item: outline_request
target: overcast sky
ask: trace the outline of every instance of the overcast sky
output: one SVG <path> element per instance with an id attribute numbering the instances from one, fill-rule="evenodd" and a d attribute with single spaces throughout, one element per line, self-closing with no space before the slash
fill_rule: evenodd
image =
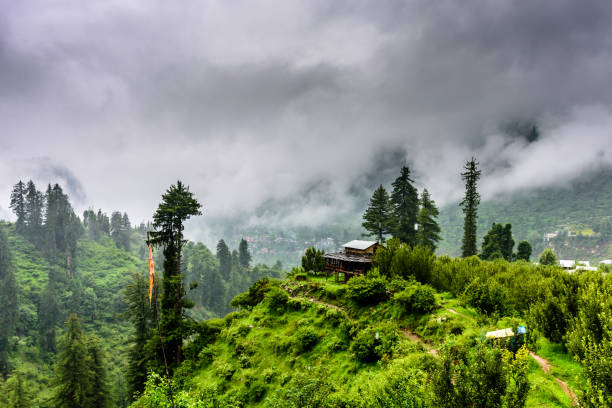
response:
<path id="1" fill-rule="evenodd" d="M 46 183 L 59 181 L 69 192 L 78 211 L 88 207 L 127 211 L 134 221 L 151 218 L 162 192 L 178 178 L 190 185 L 211 219 L 255 212 L 274 202 L 293 223 L 321 222 L 364 203 L 354 203 L 355 192 L 396 176 L 402 163 L 410 165 L 420 186 L 426 186 L 440 205 L 458 199 L 463 188 L 459 175 L 463 163 L 473 155 L 480 159 L 484 171 L 481 187 L 485 199 L 499 192 L 567 182 L 585 170 L 612 163 L 612 4 L 609 0 L 457 1 L 354 1 L 250 1 L 0 0 L 0 217 L 7 216 L 9 189 L 19 179 L 33 179 L 43 188 Z M 537 123 L 542 134 L 534 141 L 504 132 L 510 122 Z"/>

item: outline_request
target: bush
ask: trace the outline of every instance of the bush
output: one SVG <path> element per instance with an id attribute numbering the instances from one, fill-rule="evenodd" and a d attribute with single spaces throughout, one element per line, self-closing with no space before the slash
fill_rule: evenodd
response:
<path id="1" fill-rule="evenodd" d="M 269 289 L 270 280 L 267 278 L 262 278 L 254 283 L 248 290 L 248 291 L 238 295 L 231 300 L 230 306 L 238 308 L 251 308 L 257 305 L 263 300 L 266 293 Z"/>
<path id="2" fill-rule="evenodd" d="M 435 307 L 435 291 L 429 285 L 422 285 L 418 283 L 414 283 L 394 296 L 394 301 L 401 305 L 403 309 L 406 313 L 413 313 L 422 314 L 431 312 Z"/>
<path id="3" fill-rule="evenodd" d="M 385 284 L 385 280 L 377 273 L 371 273 L 366 276 L 357 276 L 349 280 L 346 291 L 347 298 L 361 305 L 366 305 L 375 304 L 379 302 L 384 301 L 387 297 Z"/>
<path id="4" fill-rule="evenodd" d="M 301 353 L 309 351 L 318 343 L 320 337 L 315 330 L 308 326 L 306 326 L 298 329 L 295 335 L 295 346 L 297 353 Z"/>
<path id="5" fill-rule="evenodd" d="M 464 296 L 465 301 L 470 305 L 487 314 L 497 313 L 502 316 L 507 310 L 507 298 L 505 288 L 499 283 L 495 279 L 491 278 L 486 281 L 477 278 L 465 289 Z"/>
<path id="6" fill-rule="evenodd" d="M 390 275 L 394 277 L 401 277 L 405 279 L 412 276 L 418 281 L 422 283 L 430 283 L 432 272 L 435 260 L 435 257 L 429 249 L 417 246 L 413 248 L 406 244 L 401 244 L 393 256 L 390 268 Z"/>
<path id="7" fill-rule="evenodd" d="M 351 346 L 351 350 L 359 361 L 366 363 L 377 361 L 385 355 L 391 355 L 394 347 L 397 341 L 398 337 L 395 327 L 389 324 L 382 324 L 375 327 L 370 327 L 359 332 L 355 338 Z"/>
<path id="8" fill-rule="evenodd" d="M 287 293 L 283 290 L 279 288 L 271 288 L 266 295 L 267 302 L 267 306 L 270 311 L 281 314 L 284 313 L 289 297 Z"/>

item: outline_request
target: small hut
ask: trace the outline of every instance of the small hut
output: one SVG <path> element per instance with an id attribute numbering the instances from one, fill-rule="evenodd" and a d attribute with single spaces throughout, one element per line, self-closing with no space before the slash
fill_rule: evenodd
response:
<path id="1" fill-rule="evenodd" d="M 353 240 L 343 245 L 344 250 L 340 252 L 330 253 L 324 255 L 325 259 L 325 271 L 327 275 L 334 273 L 337 281 L 340 273 L 343 273 L 344 283 L 352 276 L 366 273 L 371 267 L 372 263 L 372 259 L 375 254 L 379 244 L 375 241 Z"/>

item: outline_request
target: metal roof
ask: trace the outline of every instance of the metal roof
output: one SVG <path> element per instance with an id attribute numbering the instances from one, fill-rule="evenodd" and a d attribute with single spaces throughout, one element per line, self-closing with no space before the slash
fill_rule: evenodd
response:
<path id="1" fill-rule="evenodd" d="M 324 254 L 324 258 L 334 259 L 351 262 L 366 263 L 370 264 L 373 261 L 369 258 L 364 256 L 349 255 L 342 252 L 337 252 L 335 253 L 328 253 Z"/>
<path id="2" fill-rule="evenodd" d="M 350 248 L 352 249 L 365 250 L 378 243 L 375 241 L 353 240 L 343 245 L 344 248 Z"/>

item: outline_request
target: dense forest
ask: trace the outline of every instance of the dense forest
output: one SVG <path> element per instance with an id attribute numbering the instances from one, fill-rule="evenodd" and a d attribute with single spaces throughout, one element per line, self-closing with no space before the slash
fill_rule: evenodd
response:
<path id="1" fill-rule="evenodd" d="M 129 292 L 132 284 L 145 276 L 147 253 L 145 241 L 150 225 L 132 225 L 127 214 L 116 211 L 109 216 L 100 210 L 87 209 L 80 218 L 74 212 L 69 198 L 58 184 L 49 185 L 43 194 L 31 181 L 27 183 L 18 182 L 13 189 L 10 203 L 17 219 L 12 223 L 0 222 L 0 307 L 1 331 L 0 336 L 0 406 L 55 406 L 52 402 L 58 379 L 57 364 L 66 348 L 66 333 L 82 331 L 83 343 L 95 344 L 96 353 L 103 355 L 108 406 L 126 406 L 130 400 L 126 378 L 128 352 L 132 341 L 132 326 L 129 322 Z M 184 246 L 184 261 L 181 267 L 190 297 L 194 304 L 188 315 L 197 320 L 222 316 L 231 311 L 230 300 L 257 280 L 266 277 L 280 277 L 284 275 L 281 266 L 252 265 L 247 241 L 237 249 L 229 249 L 221 239 L 215 253 L 201 243 L 189 242 Z M 163 253 L 154 252 L 157 265 L 163 265 Z M 79 318 L 69 320 L 72 315 Z"/>

